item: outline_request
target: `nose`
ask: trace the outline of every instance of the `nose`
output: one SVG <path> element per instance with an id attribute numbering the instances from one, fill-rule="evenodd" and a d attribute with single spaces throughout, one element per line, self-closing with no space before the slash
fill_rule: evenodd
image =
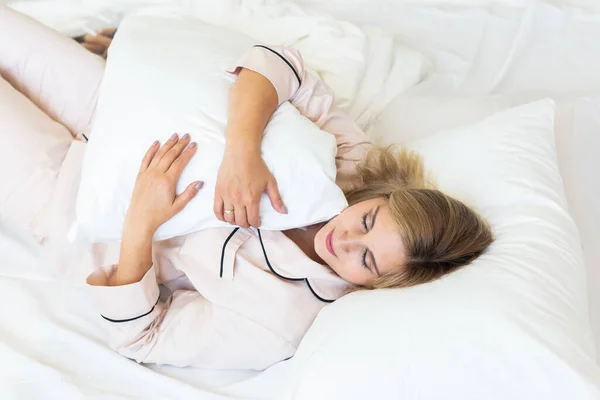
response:
<path id="1" fill-rule="evenodd" d="M 363 242 L 365 240 L 359 235 L 352 232 L 345 231 L 343 235 L 340 235 L 339 242 L 338 246 L 341 251 L 346 254 L 350 254 L 355 252 L 365 246 Z"/>

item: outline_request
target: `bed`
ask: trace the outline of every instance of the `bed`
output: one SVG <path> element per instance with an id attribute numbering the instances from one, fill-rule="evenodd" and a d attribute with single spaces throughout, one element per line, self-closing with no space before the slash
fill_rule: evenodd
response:
<path id="1" fill-rule="evenodd" d="M 353 24 L 337 25 L 329 19 L 319 20 L 325 30 L 335 28 L 346 33 L 367 25 L 380 27 L 425 56 L 426 72 L 421 83 L 402 89 L 402 97 L 391 91 L 381 101 L 364 104 L 372 79 L 357 82 L 351 90 L 340 84 L 341 96 L 370 135 L 379 140 L 392 142 L 427 136 L 441 130 L 472 122 L 512 106 L 549 96 L 556 101 L 556 147 L 570 212 L 577 225 L 585 257 L 590 314 L 596 349 L 600 349 L 600 183 L 596 176 L 600 163 L 597 158 L 600 140 L 600 43 L 592 39 L 600 36 L 600 8 L 591 1 L 439 1 L 334 0 L 325 2 L 310 0 L 281 5 L 277 2 L 232 0 L 215 4 L 208 1 L 197 1 L 188 9 L 216 22 L 228 9 L 239 8 L 248 13 L 275 12 L 309 18 L 324 13 Z M 55 279 L 56 271 L 49 267 L 42 250 L 26 233 L 3 222 L 0 226 L 0 298 L 4 304 L 17 304 L 21 307 L 4 307 L 0 313 L 1 360 L 7 360 L 0 375 L 0 396 L 9 399 L 71 398 L 126 399 L 200 398 L 205 399 L 258 399 L 275 397 L 290 377 L 289 360 L 261 373 L 246 371 L 214 371 L 138 365 L 107 349 L 103 340 L 101 320 L 89 317 L 95 313 L 85 290 L 81 272 L 71 269 L 61 271 L 62 280 Z M 73 35 L 117 22 L 123 14 L 154 1 L 115 1 L 105 2 L 81 1 L 13 3 L 15 7 L 68 34 Z M 176 1 L 157 12 L 172 12 L 190 4 Z M 387 38 L 369 31 L 368 37 L 375 43 L 384 43 Z M 339 76 L 352 73 L 350 65 L 337 65 Z M 386 87 L 386 79 L 380 79 L 380 88 Z M 407 72 L 405 80 L 416 79 Z"/>

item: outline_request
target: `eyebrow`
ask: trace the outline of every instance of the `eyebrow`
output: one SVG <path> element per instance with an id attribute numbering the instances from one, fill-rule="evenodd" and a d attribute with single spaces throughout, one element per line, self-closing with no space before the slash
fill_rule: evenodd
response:
<path id="1" fill-rule="evenodd" d="M 371 230 L 374 228 L 377 216 L 381 206 L 377 206 L 373 212 L 371 224 Z M 375 271 L 380 278 L 382 276 L 381 275 L 379 271 L 375 257 L 372 251 L 369 251 L 371 256 L 371 260 L 372 260 Z"/>

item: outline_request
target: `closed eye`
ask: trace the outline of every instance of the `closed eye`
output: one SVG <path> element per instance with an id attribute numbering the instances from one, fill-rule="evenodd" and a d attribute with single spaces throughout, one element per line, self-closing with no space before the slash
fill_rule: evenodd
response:
<path id="1" fill-rule="evenodd" d="M 362 216 L 362 225 L 363 231 L 364 233 L 368 233 L 370 229 L 369 230 L 368 221 L 369 215 L 371 215 L 373 210 L 372 209 L 367 212 L 365 212 Z M 369 252 L 367 248 L 365 248 L 362 252 L 362 264 L 364 268 L 370 271 L 370 269 L 367 263 L 367 256 Z"/>
<path id="2" fill-rule="evenodd" d="M 370 269 L 367 264 L 367 255 L 368 251 L 365 247 L 365 249 L 362 254 L 362 263 L 364 268 L 370 271 Z"/>
<path id="3" fill-rule="evenodd" d="M 381 276 L 375 258 L 374 254 L 366 247 L 362 253 L 362 263 L 364 268 L 374 273 L 378 276 Z M 366 234 L 374 228 L 377 216 L 381 206 L 377 206 L 374 210 L 372 209 L 368 212 L 363 214 L 362 219 L 362 226 Z M 367 263 L 367 256 L 370 256 L 371 261 L 373 268 L 372 270 Z M 371 216 L 369 221 L 369 216 Z M 370 227 L 368 223 L 370 222 Z"/>
<path id="4" fill-rule="evenodd" d="M 371 213 L 372 210 L 369 210 L 369 212 L 364 213 L 361 220 L 363 231 L 365 233 L 369 232 L 369 227 L 367 223 L 367 219 Z M 368 250 L 366 247 L 362 252 L 362 256 L 361 258 L 363 267 L 368 270 L 371 271 L 368 264 L 367 263 L 367 258 Z"/>
<path id="5" fill-rule="evenodd" d="M 364 232 L 366 233 L 368 232 L 367 219 L 368 216 L 370 212 L 366 213 L 364 213 L 362 217 L 362 224 Z"/>

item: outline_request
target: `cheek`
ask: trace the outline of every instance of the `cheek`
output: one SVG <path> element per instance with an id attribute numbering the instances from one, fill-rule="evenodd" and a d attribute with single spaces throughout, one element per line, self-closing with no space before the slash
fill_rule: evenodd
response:
<path id="1" fill-rule="evenodd" d="M 341 262 L 331 268 L 340 276 L 340 277 L 348 282 L 359 285 L 364 285 L 368 283 L 369 277 L 369 272 L 358 267 L 354 264 Z"/>
<path id="2" fill-rule="evenodd" d="M 325 260 L 329 260 L 334 257 L 328 252 L 325 242 L 327 236 L 332 229 L 336 229 L 337 232 L 340 229 L 337 223 L 339 216 L 337 216 L 325 224 L 322 228 L 318 230 L 313 240 L 314 248 L 317 254 L 320 257 Z"/>

